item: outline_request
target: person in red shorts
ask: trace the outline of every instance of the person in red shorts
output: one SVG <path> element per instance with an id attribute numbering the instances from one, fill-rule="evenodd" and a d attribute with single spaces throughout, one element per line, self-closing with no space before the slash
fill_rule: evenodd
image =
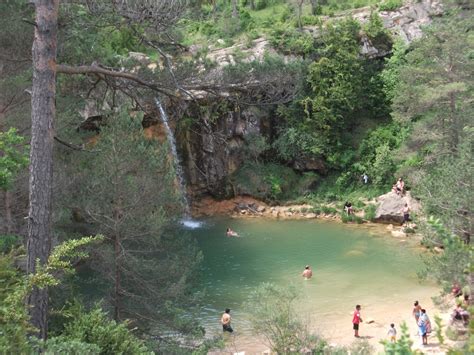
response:
<path id="1" fill-rule="evenodd" d="M 353 315 L 353 320 L 352 320 L 354 332 L 355 332 L 354 335 L 355 337 L 359 337 L 359 332 L 358 334 L 359 328 L 359 324 L 363 321 L 360 315 L 361 306 L 360 305 L 356 305 L 356 308 Z"/>

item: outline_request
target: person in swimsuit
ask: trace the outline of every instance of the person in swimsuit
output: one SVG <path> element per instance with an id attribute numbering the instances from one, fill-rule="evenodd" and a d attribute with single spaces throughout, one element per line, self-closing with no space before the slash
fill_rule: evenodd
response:
<path id="1" fill-rule="evenodd" d="M 410 208 L 409 208 L 407 203 L 405 203 L 405 205 L 402 210 L 403 218 L 402 226 L 403 225 L 407 225 L 409 221 L 409 216 Z"/>
<path id="2" fill-rule="evenodd" d="M 309 265 L 306 265 L 304 270 L 302 274 L 303 277 L 307 280 L 308 280 L 312 277 L 312 273 L 313 274 L 311 269 Z"/>
<path id="3" fill-rule="evenodd" d="M 421 314 L 421 306 L 420 306 L 418 301 L 415 301 L 414 304 L 413 315 L 415 318 L 416 323 L 418 324 L 418 321 Z"/>
<path id="4" fill-rule="evenodd" d="M 228 332 L 232 334 L 233 330 L 231 326 L 231 322 L 230 309 L 226 308 L 221 318 L 221 322 L 223 329 L 224 332 Z"/>
<path id="5" fill-rule="evenodd" d="M 227 228 L 226 232 L 226 236 L 229 237 L 239 237 L 239 235 L 234 231 L 230 228 Z"/>
<path id="6" fill-rule="evenodd" d="M 395 188 L 396 186 L 396 193 L 399 195 L 403 195 L 404 193 L 404 182 L 402 178 L 400 177 L 396 183 Z"/>

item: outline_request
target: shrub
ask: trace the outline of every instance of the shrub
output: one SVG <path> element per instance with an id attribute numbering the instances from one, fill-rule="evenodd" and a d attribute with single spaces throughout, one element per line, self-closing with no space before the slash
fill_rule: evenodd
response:
<path id="1" fill-rule="evenodd" d="M 344 223 L 354 222 L 358 224 L 362 224 L 363 223 L 363 219 L 353 214 L 348 215 L 347 213 L 343 212 L 341 214 L 341 221 Z"/>
<path id="2" fill-rule="evenodd" d="M 0 235 L 0 253 L 4 253 L 4 254 L 8 253 L 17 246 L 21 245 L 21 237 L 14 235 Z"/>
<path id="3" fill-rule="evenodd" d="M 298 30 L 293 28 L 285 28 L 281 26 L 273 29 L 270 35 L 270 41 L 271 45 L 281 52 L 285 54 L 304 55 L 308 55 L 315 52 L 314 38 L 309 34 Z"/>
<path id="4" fill-rule="evenodd" d="M 367 206 L 366 207 L 364 210 L 364 218 L 369 221 L 373 221 L 375 217 L 377 206 L 373 204 L 371 204 Z"/>
<path id="5" fill-rule="evenodd" d="M 296 312 L 295 307 L 298 300 L 298 292 L 293 288 L 282 288 L 268 283 L 264 283 L 251 293 L 248 301 L 244 307 L 250 311 L 251 317 L 251 324 L 256 334 L 263 335 L 274 353 L 281 354 L 289 354 L 305 352 L 316 353 L 322 353 L 322 351 L 327 344 L 324 340 L 310 333 L 307 327 Z"/>
<path id="6" fill-rule="evenodd" d="M 60 337 L 55 337 L 46 341 L 43 351 L 45 355 L 55 355 L 59 354 L 78 355 L 96 355 L 101 354 L 100 347 L 94 344 L 90 344 L 82 342 L 75 340 L 67 340 Z"/>
<path id="7" fill-rule="evenodd" d="M 403 5 L 403 0 L 385 0 L 384 2 L 379 5 L 379 10 L 382 11 L 393 11 L 399 8 Z"/>
<path id="8" fill-rule="evenodd" d="M 246 162 L 231 178 L 236 189 L 239 194 L 249 195 L 264 199 L 279 200 L 291 196 L 294 188 L 298 186 L 298 178 L 295 172 L 290 168 L 280 165 L 271 163 L 267 164 L 251 162 Z"/>
<path id="9" fill-rule="evenodd" d="M 97 345 L 100 349 L 100 354 L 149 354 L 150 352 L 146 347 L 142 340 L 135 337 L 128 329 L 125 323 L 117 323 L 113 320 L 109 320 L 107 314 L 98 307 L 97 307 L 87 314 L 82 311 L 75 315 L 73 321 L 66 325 L 64 332 L 61 338 L 68 341 L 77 341 Z"/>

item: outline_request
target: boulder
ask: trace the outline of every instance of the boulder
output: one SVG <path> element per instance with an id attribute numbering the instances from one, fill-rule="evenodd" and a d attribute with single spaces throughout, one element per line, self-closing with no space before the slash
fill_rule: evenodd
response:
<path id="1" fill-rule="evenodd" d="M 376 200 L 378 205 L 375 216 L 374 221 L 380 223 L 402 223 L 403 219 L 402 210 L 406 202 L 411 209 L 411 213 L 416 212 L 420 210 L 420 204 L 413 198 L 412 198 L 410 193 L 408 190 L 402 197 L 392 191 L 388 193 L 380 196 Z"/>

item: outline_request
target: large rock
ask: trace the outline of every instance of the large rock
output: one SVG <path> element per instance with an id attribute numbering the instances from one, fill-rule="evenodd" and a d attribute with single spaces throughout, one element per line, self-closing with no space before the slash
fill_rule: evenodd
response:
<path id="1" fill-rule="evenodd" d="M 407 191 L 404 196 L 400 196 L 393 192 L 382 195 L 377 198 L 378 208 L 377 206 L 376 214 L 374 220 L 375 222 L 384 223 L 403 223 L 403 217 L 402 210 L 406 203 L 407 203 L 411 210 L 411 213 L 416 212 L 420 210 L 420 205 L 411 195 L 409 191 Z"/>

